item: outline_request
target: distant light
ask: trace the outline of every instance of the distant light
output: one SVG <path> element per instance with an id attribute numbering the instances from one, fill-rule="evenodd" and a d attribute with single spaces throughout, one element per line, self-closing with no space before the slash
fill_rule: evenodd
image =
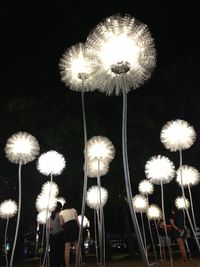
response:
<path id="1" fill-rule="evenodd" d="M 59 65 L 61 72 L 61 79 L 66 85 L 68 87 L 73 90 L 78 91 L 92 91 L 95 89 L 93 81 L 95 75 L 98 71 L 98 66 L 95 58 L 91 56 L 88 50 L 86 49 L 85 44 L 81 43 L 79 43 L 67 49 L 65 53 L 63 55 L 59 63 Z"/>
<path id="2" fill-rule="evenodd" d="M 14 217 L 17 212 L 17 206 L 16 202 L 10 199 L 8 200 L 3 201 L 0 205 L 0 217 L 4 219 Z"/>
<path id="3" fill-rule="evenodd" d="M 89 221 L 85 215 L 83 218 L 83 228 L 87 228 L 86 227 L 88 228 L 90 225 Z M 82 216 L 80 215 L 79 214 L 78 218 L 80 225 L 81 223 Z"/>
<path id="4" fill-rule="evenodd" d="M 45 224 L 49 218 L 50 216 L 50 212 L 45 211 L 47 210 L 42 210 L 42 211 L 38 213 L 37 218 L 38 223 L 43 224 Z"/>
<path id="5" fill-rule="evenodd" d="M 67 202 L 66 201 L 63 197 L 57 197 L 57 201 L 61 203 L 63 207 L 63 205 Z"/>
<path id="6" fill-rule="evenodd" d="M 181 166 L 177 171 L 177 173 L 176 180 L 181 187 L 181 184 L 185 187 L 189 185 L 189 186 L 193 186 L 199 183 L 200 181 L 200 175 L 199 171 L 195 168 L 191 166 L 186 165 L 182 165 L 182 171 L 181 170 Z M 182 184 L 181 181 L 181 176 L 182 178 Z M 181 174 L 182 173 L 182 176 Z"/>
<path id="7" fill-rule="evenodd" d="M 100 209 L 100 207 L 102 207 L 106 204 L 108 197 L 108 192 L 105 188 L 101 187 L 99 191 L 99 188 L 96 186 L 91 186 L 93 187 L 89 188 L 86 194 L 86 202 L 89 207 L 93 209 Z"/>
<path id="8" fill-rule="evenodd" d="M 156 205 L 155 204 L 151 204 L 147 209 L 146 213 L 149 220 L 157 220 L 161 218 L 162 216 L 162 212 L 160 208 Z"/>
<path id="9" fill-rule="evenodd" d="M 39 194 L 36 199 L 36 207 L 38 212 L 43 211 L 41 210 L 46 210 L 47 212 L 47 210 L 51 212 L 52 211 L 56 208 L 57 203 L 57 199 L 54 197 L 50 196 L 50 199 L 49 196 L 45 194 L 46 195 L 42 194 Z"/>
<path id="10" fill-rule="evenodd" d="M 103 136 L 93 136 L 87 143 L 87 152 L 88 160 L 103 160 L 108 162 L 108 163 L 114 158 L 115 154 L 115 149 L 111 141 L 107 138 Z"/>
<path id="11" fill-rule="evenodd" d="M 161 131 L 161 141 L 166 148 L 173 152 L 179 150 L 183 150 L 187 149 L 192 146 L 195 141 L 196 137 L 196 133 L 194 129 L 188 122 L 183 120 L 178 119 L 176 120 L 167 122 L 163 127 Z"/>
<path id="12" fill-rule="evenodd" d="M 38 142 L 35 137 L 34 137 L 30 134 L 26 132 L 17 132 L 10 137 L 7 142 L 5 148 L 6 157 L 13 163 L 17 164 L 22 163 L 20 164 L 25 164 L 32 161 L 38 156 L 40 147 Z"/>
<path id="13" fill-rule="evenodd" d="M 175 172 L 175 167 L 173 163 L 166 157 L 165 156 L 157 155 L 159 156 L 155 156 L 151 157 L 149 161 L 148 160 L 145 166 L 145 173 L 147 178 L 154 184 L 159 184 L 162 182 L 163 184 L 168 183 L 173 179 Z"/>
<path id="14" fill-rule="evenodd" d="M 138 194 L 139 195 L 135 195 L 132 199 L 133 207 L 136 212 L 145 212 L 148 206 L 148 201 L 146 197 L 142 195 Z"/>
<path id="15" fill-rule="evenodd" d="M 107 162 L 94 159 L 95 160 L 92 160 L 88 161 L 88 171 L 87 173 L 88 177 L 93 177 L 102 176 L 107 174 L 109 169 L 109 166 Z"/>
<path id="16" fill-rule="evenodd" d="M 189 208 L 190 204 L 188 199 L 186 197 L 185 199 L 182 197 L 177 197 L 175 200 L 175 205 L 177 209 L 184 209 Z"/>
<path id="17" fill-rule="evenodd" d="M 152 194 L 154 192 L 154 188 L 153 184 L 149 181 L 145 179 L 146 180 L 142 180 L 139 184 L 138 189 L 141 194 L 146 194 L 144 195 L 148 194 Z"/>
<path id="18" fill-rule="evenodd" d="M 156 65 L 156 52 L 153 39 L 151 36 L 147 26 L 134 18 L 127 15 L 123 16 L 115 15 L 105 19 L 103 22 L 100 22 L 88 37 L 86 43 L 87 47 L 94 57 L 99 59 L 100 63 L 100 70 L 95 78 L 96 86 L 100 91 L 110 94 L 114 92 L 114 90 L 117 96 L 121 90 L 121 86 L 119 79 L 120 74 L 125 74 L 124 77 L 126 81 L 126 89 L 128 93 L 131 88 L 136 89 L 147 80 L 150 78 L 152 72 Z"/>
<path id="19" fill-rule="evenodd" d="M 57 152 L 52 150 L 42 154 L 39 158 L 37 164 L 37 169 L 43 174 L 48 176 L 49 175 L 60 175 L 65 167 L 65 160 L 63 156 Z"/>
<path id="20" fill-rule="evenodd" d="M 53 196 L 56 197 L 58 195 L 59 191 L 58 185 L 54 182 L 48 182 L 50 181 L 46 182 L 47 183 L 43 184 L 41 191 L 42 194 L 46 194 L 48 196 L 50 193 L 53 198 Z"/>

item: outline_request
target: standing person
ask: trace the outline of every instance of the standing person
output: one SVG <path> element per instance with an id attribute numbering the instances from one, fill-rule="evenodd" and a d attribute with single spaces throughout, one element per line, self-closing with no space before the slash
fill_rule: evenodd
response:
<path id="1" fill-rule="evenodd" d="M 64 231 L 65 251 L 65 261 L 66 267 L 69 267 L 70 253 L 70 249 L 71 243 L 74 243 L 74 246 L 76 255 L 77 255 L 78 249 L 78 244 L 79 226 L 79 222 L 77 212 L 72 206 L 67 203 L 66 202 L 63 206 L 62 210 L 60 213 L 60 222 L 63 227 Z M 80 258 L 78 261 L 80 265 Z"/>
<path id="2" fill-rule="evenodd" d="M 161 261 L 166 261 L 166 248 L 171 245 L 170 235 L 171 225 L 168 224 L 164 225 L 164 221 L 162 217 L 158 222 L 157 225 L 159 237 L 159 241 L 161 248 L 162 257 Z M 167 237 L 165 231 L 165 230 L 165 226 L 167 231 Z"/>
<path id="3" fill-rule="evenodd" d="M 185 246 L 185 241 L 187 233 L 186 230 L 185 226 L 183 213 L 175 208 L 172 208 L 171 210 L 170 223 L 172 227 L 172 236 L 176 241 L 179 247 L 180 255 L 183 262 L 187 262 L 187 258 Z"/>
<path id="4" fill-rule="evenodd" d="M 60 223 L 60 219 L 59 215 L 62 208 L 62 204 L 59 202 L 57 202 L 57 204 L 56 208 L 51 214 L 49 221 L 50 229 L 49 227 L 50 233 L 50 238 L 49 242 L 50 246 L 50 267 L 59 267 L 63 266 L 64 267 L 64 232 L 63 228 Z"/>

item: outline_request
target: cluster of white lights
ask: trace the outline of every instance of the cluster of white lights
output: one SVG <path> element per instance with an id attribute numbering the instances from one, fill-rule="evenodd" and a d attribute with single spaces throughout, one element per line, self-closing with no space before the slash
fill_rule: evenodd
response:
<path id="1" fill-rule="evenodd" d="M 183 150 L 187 149 L 192 146 L 195 141 L 196 137 L 196 133 L 193 127 L 187 122 L 183 120 L 178 119 L 176 120 L 167 122 L 163 127 L 161 131 L 161 141 L 166 148 L 173 152 L 177 151 L 178 150 Z"/>
<path id="2" fill-rule="evenodd" d="M 10 199 L 8 200 L 3 201 L 0 205 L 0 217 L 4 219 L 6 218 L 10 218 L 14 216 L 17 212 L 17 206 L 16 202 Z"/>
<path id="3" fill-rule="evenodd" d="M 136 212 L 145 212 L 148 206 L 148 201 L 146 197 L 142 195 L 138 194 L 139 195 L 135 195 L 132 199 L 133 207 Z"/>
<path id="4" fill-rule="evenodd" d="M 156 205 L 155 204 L 151 204 L 147 209 L 146 213 L 149 220 L 157 220 L 161 218 L 162 216 L 162 212 L 160 208 Z"/>
<path id="5" fill-rule="evenodd" d="M 145 195 L 150 194 L 152 194 L 154 191 L 154 187 L 152 183 L 148 180 L 144 179 L 146 180 L 142 180 L 139 184 L 138 189 L 140 193 Z"/>
<path id="6" fill-rule="evenodd" d="M 9 161 L 16 164 L 25 164 L 32 161 L 39 155 L 39 151 L 40 149 L 39 144 L 35 137 L 30 134 L 26 132 L 18 132 L 14 134 L 8 139 L 8 140 L 5 147 L 5 154 Z"/>
<path id="7" fill-rule="evenodd" d="M 163 184 L 168 183 L 173 179 L 175 173 L 175 169 L 174 165 L 168 158 L 164 156 L 158 155 L 159 156 L 155 156 L 151 157 L 149 161 L 148 160 L 145 166 L 145 173 L 147 178 L 154 184 L 158 184 L 163 183 Z"/>
<path id="8" fill-rule="evenodd" d="M 99 209 L 105 205 L 107 201 L 108 197 L 108 192 L 105 188 L 101 187 L 100 189 L 100 191 L 98 186 L 93 186 L 87 191 L 86 196 L 86 202 L 89 207 L 93 209 Z"/>
<path id="9" fill-rule="evenodd" d="M 38 159 L 37 164 L 37 169 L 43 174 L 47 176 L 50 175 L 60 175 L 65 167 L 65 160 L 63 156 L 59 153 L 55 151 L 52 150 L 42 154 Z"/>
<path id="10" fill-rule="evenodd" d="M 185 187 L 188 186 L 193 186 L 199 183 L 200 179 L 200 175 L 199 171 L 195 168 L 191 166 L 186 165 L 182 165 L 177 171 L 176 181 L 177 181 L 180 186 L 182 186 L 181 185 Z"/>
<path id="11" fill-rule="evenodd" d="M 184 209 L 189 208 L 190 204 L 188 199 L 183 197 L 177 197 L 175 200 L 175 205 L 177 209 Z"/>

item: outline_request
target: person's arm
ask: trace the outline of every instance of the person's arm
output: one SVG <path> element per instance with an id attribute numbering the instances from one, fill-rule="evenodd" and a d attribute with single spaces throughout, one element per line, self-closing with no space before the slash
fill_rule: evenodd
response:
<path id="1" fill-rule="evenodd" d="M 181 230 L 175 225 L 174 221 L 175 220 L 171 218 L 170 221 L 171 226 L 176 230 L 179 231 Z"/>
<path id="2" fill-rule="evenodd" d="M 75 209 L 75 218 L 79 227 L 80 227 L 80 223 L 79 223 L 77 211 Z"/>
<path id="3" fill-rule="evenodd" d="M 62 215 L 60 213 L 59 217 L 61 226 L 62 224 L 63 226 L 64 222 Z"/>

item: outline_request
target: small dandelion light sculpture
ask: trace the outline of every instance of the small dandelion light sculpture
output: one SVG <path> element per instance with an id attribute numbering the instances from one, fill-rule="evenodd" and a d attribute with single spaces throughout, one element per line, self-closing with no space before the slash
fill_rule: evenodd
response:
<path id="1" fill-rule="evenodd" d="M 6 219 L 6 225 L 5 230 L 4 241 L 5 253 L 6 267 L 8 267 L 8 257 L 7 252 L 8 252 L 6 248 L 7 248 L 7 235 L 9 220 L 12 216 L 13 218 L 17 212 L 17 206 L 16 202 L 10 199 L 3 201 L 0 205 L 0 217 L 4 219 Z"/>
<path id="2" fill-rule="evenodd" d="M 175 200 L 175 205 L 177 209 L 186 210 L 184 209 L 189 208 L 190 204 L 188 199 L 185 198 L 185 199 L 181 196 L 182 197 L 177 197 Z"/>
<path id="3" fill-rule="evenodd" d="M 89 91 L 93 91 L 95 88 L 94 80 L 97 72 L 98 72 L 99 66 L 97 63 L 97 58 L 90 55 L 89 51 L 83 43 L 79 43 L 67 49 L 60 60 L 59 64 L 61 75 L 61 79 L 65 84 L 68 87 L 72 90 L 81 91 L 82 114 L 83 118 L 84 142 L 84 151 L 86 151 L 87 137 L 87 130 L 86 119 L 84 94 Z M 84 180 L 82 202 L 82 206 L 81 210 L 82 218 L 84 218 L 85 212 L 85 198 L 87 190 L 87 156 L 85 156 Z M 76 256 L 76 267 L 78 266 L 78 259 L 80 255 L 81 243 L 82 234 L 83 226 L 83 221 L 81 221 L 80 229 L 79 233 L 78 242 L 78 252 Z"/>
<path id="4" fill-rule="evenodd" d="M 108 198 L 108 192 L 105 188 L 101 187 L 100 191 L 98 187 L 99 186 L 92 186 L 92 187 L 88 189 L 86 196 L 86 202 L 88 206 L 92 209 L 96 209 L 96 210 L 100 209 L 101 205 L 103 208 L 106 203 Z"/>
<path id="5" fill-rule="evenodd" d="M 46 224 L 46 222 L 50 216 L 50 212 L 49 211 L 46 215 L 46 210 L 43 210 L 39 212 L 37 216 L 37 219 L 38 223 L 44 225 L 42 224 Z"/>
<path id="6" fill-rule="evenodd" d="M 197 185 L 200 181 L 200 175 L 199 171 L 195 168 L 191 166 L 187 165 L 182 165 L 182 168 L 180 168 L 177 170 L 177 174 L 176 179 L 177 183 L 181 186 L 181 177 L 182 179 L 182 183 L 183 187 L 187 187 L 188 189 L 191 206 L 191 208 L 193 220 L 195 231 L 197 228 L 196 221 L 194 212 L 193 201 L 191 191 L 191 186 L 193 186 Z"/>
<path id="7" fill-rule="evenodd" d="M 103 176 L 107 174 L 109 170 L 109 166 L 107 162 L 106 161 L 102 161 L 94 159 L 95 160 L 92 160 L 88 161 L 88 177 L 95 178 L 99 176 Z"/>
<path id="8" fill-rule="evenodd" d="M 152 156 L 147 162 L 145 166 L 145 173 L 147 178 L 154 184 L 160 184 L 161 188 L 161 197 L 162 207 L 164 226 L 165 233 L 167 238 L 168 238 L 168 236 L 166 226 L 165 210 L 164 205 L 164 199 L 163 184 L 169 183 L 174 177 L 175 173 L 175 167 L 172 161 L 170 161 L 167 157 L 159 155 L 155 156 Z M 171 266 L 173 265 L 171 250 L 171 249 L 168 243 L 168 250 L 169 250 Z"/>
<path id="9" fill-rule="evenodd" d="M 136 89 L 145 83 L 150 77 L 156 65 L 156 52 L 153 38 L 152 37 L 147 26 L 128 14 L 124 16 L 118 15 L 114 15 L 105 19 L 97 25 L 87 38 L 86 45 L 93 56 L 98 59 L 100 65 L 100 69 L 95 78 L 95 86 L 100 91 L 109 95 L 113 93 L 119 95 L 121 91 L 123 95 L 123 107 L 122 130 L 122 146 L 125 180 L 128 202 L 131 214 L 140 249 L 145 265 L 145 266 L 149 266 L 148 260 L 145 253 L 137 221 L 137 218 L 134 212 L 132 204 L 132 194 L 130 186 L 130 181 L 128 164 L 127 141 L 127 93 L 132 89 Z"/>
<path id="10" fill-rule="evenodd" d="M 50 196 L 49 198 L 49 194 L 39 194 L 36 199 L 36 203 L 35 203 L 37 211 L 39 212 L 45 210 L 46 212 L 47 213 L 53 211 L 55 208 L 57 203 L 57 199 L 56 196 L 50 195 Z"/>
<path id="11" fill-rule="evenodd" d="M 146 179 L 142 180 L 139 184 L 138 189 L 141 194 L 144 195 L 148 196 L 148 195 L 153 193 L 154 191 L 154 187 L 153 185 L 149 180 Z"/>
<path id="12" fill-rule="evenodd" d="M 180 170 L 180 177 L 182 194 L 183 198 L 187 198 L 185 196 L 184 187 L 182 181 L 182 150 L 184 150 L 190 148 L 194 143 L 196 139 L 196 133 L 193 126 L 191 126 L 188 122 L 184 120 L 176 119 L 177 120 L 170 121 L 165 124 L 161 130 L 161 134 L 160 135 L 161 141 L 166 148 L 173 152 L 179 151 L 180 162 L 179 166 Z M 195 231 L 191 221 L 188 209 L 187 210 L 187 206 L 185 210 L 194 236 L 199 250 L 200 252 L 200 245 L 195 233 Z"/>
<path id="13" fill-rule="evenodd" d="M 14 134 L 7 140 L 7 142 L 5 148 L 5 154 L 9 161 L 11 162 L 19 165 L 18 175 L 19 187 L 18 206 L 18 210 L 16 226 L 15 235 L 12 250 L 10 261 L 10 267 L 12 267 L 15 250 L 18 234 L 19 224 L 20 220 L 21 206 L 21 193 L 22 195 L 21 188 L 21 167 L 29 162 L 33 161 L 39 154 L 39 150 L 40 150 L 39 144 L 35 137 L 30 134 L 26 132 L 18 132 Z"/>
<path id="14" fill-rule="evenodd" d="M 41 194 L 47 195 L 51 194 L 51 195 L 56 197 L 59 193 L 59 189 L 57 184 L 54 182 L 52 182 L 52 183 L 48 181 L 49 182 L 45 182 L 47 183 L 43 184 L 41 191 Z"/>

